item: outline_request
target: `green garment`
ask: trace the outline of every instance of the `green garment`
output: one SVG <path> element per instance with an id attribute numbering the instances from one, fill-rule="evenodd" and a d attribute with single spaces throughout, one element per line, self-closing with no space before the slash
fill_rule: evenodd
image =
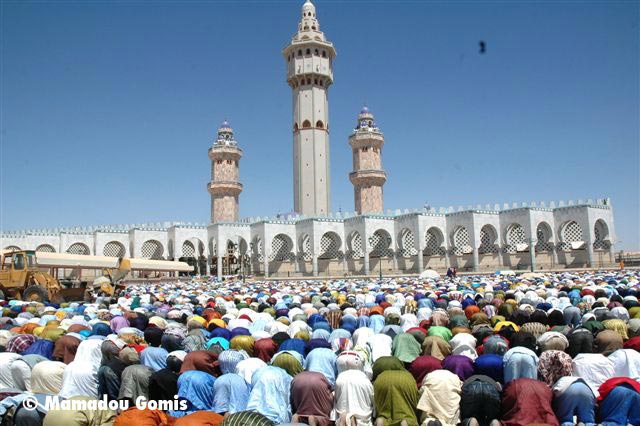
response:
<path id="1" fill-rule="evenodd" d="M 234 336 L 230 341 L 230 348 L 237 350 L 244 350 L 251 358 L 253 355 L 255 343 L 255 339 L 253 337 L 244 335 Z"/>
<path id="2" fill-rule="evenodd" d="M 135 296 L 133 299 L 131 304 L 130 307 L 131 310 L 135 310 L 135 309 L 140 307 L 140 302 L 141 300 L 139 296 Z"/>
<path id="3" fill-rule="evenodd" d="M 506 319 L 504 316 L 498 315 L 494 315 L 491 319 L 491 325 L 494 326 L 498 323 L 504 321 L 506 321 Z"/>
<path id="4" fill-rule="evenodd" d="M 510 317 L 514 310 L 515 310 L 514 305 L 513 305 L 509 303 L 502 303 L 498 308 L 498 314 L 503 316 L 506 317 Z"/>
<path id="5" fill-rule="evenodd" d="M 284 369 L 287 373 L 293 377 L 302 372 L 303 370 L 301 363 L 292 355 L 288 353 L 284 352 L 276 355 L 271 363 L 272 365 Z"/>
<path id="6" fill-rule="evenodd" d="M 631 307 L 629 310 L 629 314 L 632 319 L 635 319 L 640 318 L 640 306 L 634 306 L 636 307 Z"/>
<path id="7" fill-rule="evenodd" d="M 450 318 L 448 326 L 452 329 L 456 327 L 463 327 L 468 328 L 469 326 L 469 322 L 465 315 L 457 315 Z"/>
<path id="8" fill-rule="evenodd" d="M 449 342 L 453 336 L 451 330 L 443 326 L 433 326 L 429 328 L 428 333 L 429 336 L 438 336 L 440 337 L 447 342 Z"/>
<path id="9" fill-rule="evenodd" d="M 416 381 L 412 375 L 406 371 L 385 371 L 377 377 L 374 383 L 374 399 L 377 416 L 383 419 L 385 426 L 399 426 L 404 419 L 409 426 L 418 426 L 418 422 L 416 414 L 416 409 L 419 397 Z"/>
<path id="10" fill-rule="evenodd" d="M 393 340 L 392 348 L 393 352 L 393 355 L 403 362 L 407 363 L 411 363 L 421 354 L 422 350 L 421 346 L 415 338 L 411 334 L 405 333 L 399 333 Z"/>
<path id="11" fill-rule="evenodd" d="M 403 363 L 397 357 L 393 356 L 384 356 L 377 359 L 374 363 L 372 367 L 372 374 L 373 372 L 372 380 L 375 381 L 378 375 L 385 371 L 399 370 L 400 371 L 405 370 Z"/>
<path id="12" fill-rule="evenodd" d="M 43 331 L 39 337 L 42 339 L 51 340 L 49 341 L 55 342 L 62 336 L 66 333 L 65 332 L 64 330 L 60 328 L 45 328 L 45 330 Z"/>
<path id="13" fill-rule="evenodd" d="M 588 329 L 591 333 L 595 334 L 600 331 L 604 330 L 604 326 L 601 322 L 594 320 L 588 320 L 590 321 L 586 321 L 583 325 L 584 328 Z"/>

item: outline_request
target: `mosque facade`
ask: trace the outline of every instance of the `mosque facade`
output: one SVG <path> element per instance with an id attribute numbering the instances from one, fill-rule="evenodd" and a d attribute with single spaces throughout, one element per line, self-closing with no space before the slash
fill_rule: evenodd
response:
<path id="1" fill-rule="evenodd" d="M 167 223 L 139 224 L 9 232 L 0 235 L 0 247 L 75 254 L 184 260 L 193 263 L 198 273 L 215 275 L 248 274 L 269 277 L 313 277 L 375 275 L 418 273 L 427 268 L 442 270 L 454 266 L 460 271 L 492 272 L 499 269 L 532 270 L 612 266 L 614 262 L 615 227 L 611 201 L 605 198 L 553 203 L 528 203 L 470 207 L 384 211 L 384 185 L 387 178 L 382 161 L 384 136 L 371 111 L 365 107 L 359 112 L 353 132 L 346 137 L 353 156 L 353 169 L 348 178 L 354 189 L 354 213 L 332 213 L 330 203 L 328 90 L 333 81 L 333 62 L 337 51 L 321 31 L 314 5 L 309 0 L 303 5 L 298 30 L 283 53 L 286 63 L 287 81 L 292 91 L 293 184 L 294 215 L 240 219 L 240 196 L 243 188 L 240 177 L 240 162 L 243 152 L 228 121 L 223 122 L 208 152 L 211 163 L 211 180 L 206 184 L 211 200 L 210 224 Z"/>

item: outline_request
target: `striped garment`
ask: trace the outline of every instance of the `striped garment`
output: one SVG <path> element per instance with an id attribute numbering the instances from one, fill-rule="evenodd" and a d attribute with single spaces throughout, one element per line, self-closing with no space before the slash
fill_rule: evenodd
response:
<path id="1" fill-rule="evenodd" d="M 244 411 L 235 413 L 225 417 L 225 418 L 221 424 L 221 426 L 273 426 L 276 424 L 271 421 L 264 416 L 256 412 L 250 411 Z"/>

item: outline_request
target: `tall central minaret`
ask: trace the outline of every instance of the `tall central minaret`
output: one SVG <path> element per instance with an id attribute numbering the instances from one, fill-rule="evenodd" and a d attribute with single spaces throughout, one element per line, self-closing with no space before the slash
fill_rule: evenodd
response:
<path id="1" fill-rule="evenodd" d="M 314 5 L 308 0 L 302 6 L 302 15 L 297 32 L 293 37 L 290 44 L 284 49 L 283 54 L 287 62 L 287 80 L 293 92 L 293 140 L 294 210 L 298 213 L 311 216 L 326 216 L 330 210 L 329 145 L 329 127 L 327 91 L 333 81 L 332 64 L 336 52 L 331 42 L 327 41 L 319 26 Z"/>

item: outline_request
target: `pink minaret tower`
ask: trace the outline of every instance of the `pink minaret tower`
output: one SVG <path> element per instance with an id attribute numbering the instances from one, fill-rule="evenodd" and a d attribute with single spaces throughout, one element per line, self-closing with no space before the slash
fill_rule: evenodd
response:
<path id="1" fill-rule="evenodd" d="M 359 113 L 357 126 L 349 137 L 349 143 L 352 149 L 353 157 L 353 170 L 349 176 L 354 188 L 355 209 L 358 214 L 379 213 L 383 212 L 384 203 L 383 198 L 383 186 L 386 181 L 386 174 L 382 167 L 381 155 L 384 142 L 384 136 L 375 124 L 373 115 L 365 105 Z"/>
<path id="2" fill-rule="evenodd" d="M 239 162 L 243 153 L 234 138 L 233 130 L 226 119 L 220 126 L 217 133 L 217 139 L 209 149 L 208 154 L 211 161 L 211 180 L 208 184 L 208 191 L 211 195 L 211 223 L 226 222 L 237 222 L 239 217 L 239 196 L 243 189 L 242 185 L 239 181 Z"/>

